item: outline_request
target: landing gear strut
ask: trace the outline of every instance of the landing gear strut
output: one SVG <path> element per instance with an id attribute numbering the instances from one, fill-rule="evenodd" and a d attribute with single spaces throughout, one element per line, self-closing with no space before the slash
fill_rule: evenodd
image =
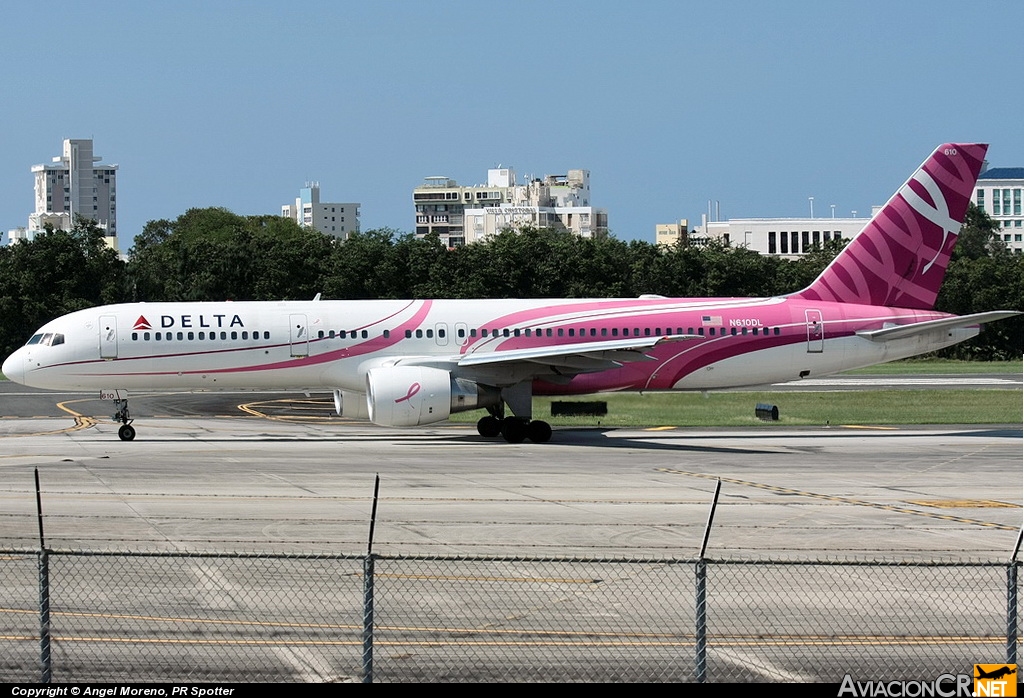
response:
<path id="1" fill-rule="evenodd" d="M 536 443 L 544 443 L 550 440 L 552 433 L 550 425 L 546 421 L 532 419 L 532 393 L 530 384 L 527 382 L 502 390 L 502 403 L 487 408 L 490 414 L 481 418 L 477 423 L 478 434 L 490 438 L 500 435 L 509 443 L 521 443 L 527 439 Z M 505 417 L 504 410 L 507 403 L 516 416 Z"/>
<path id="2" fill-rule="evenodd" d="M 135 438 L 136 432 L 131 425 L 132 420 L 130 416 L 127 399 L 114 399 L 115 412 L 111 419 L 116 422 L 121 422 L 121 426 L 118 430 L 118 436 L 123 441 L 131 441 Z"/>

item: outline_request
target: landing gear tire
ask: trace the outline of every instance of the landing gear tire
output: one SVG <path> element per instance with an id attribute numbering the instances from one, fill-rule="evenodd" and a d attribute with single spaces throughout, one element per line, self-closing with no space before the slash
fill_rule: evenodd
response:
<path id="1" fill-rule="evenodd" d="M 545 443 L 549 441 L 552 435 L 552 430 L 550 426 L 547 422 L 540 420 L 535 420 L 528 423 L 526 431 L 528 438 L 535 443 Z"/>
<path id="2" fill-rule="evenodd" d="M 528 427 L 527 423 L 522 420 L 515 418 L 505 418 L 501 424 L 501 434 L 508 443 L 522 443 L 527 437 Z"/>
<path id="3" fill-rule="evenodd" d="M 477 429 L 479 434 L 484 437 L 495 437 L 502 433 L 502 420 L 488 414 L 477 421 Z"/>
<path id="4" fill-rule="evenodd" d="M 123 441 L 132 441 L 135 437 L 136 431 L 130 424 L 132 420 L 130 416 L 127 399 L 115 399 L 114 403 L 115 407 L 115 412 L 111 420 L 122 423 L 118 430 L 118 436 Z"/>

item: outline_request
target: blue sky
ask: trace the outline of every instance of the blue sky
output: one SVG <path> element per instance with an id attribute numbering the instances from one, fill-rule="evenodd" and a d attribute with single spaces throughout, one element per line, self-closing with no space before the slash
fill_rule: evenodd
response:
<path id="1" fill-rule="evenodd" d="M 853 2 L 576 2 L 393 2 L 73 2 L 7 3 L 0 26 L 2 155 L 0 159 L 0 229 L 25 225 L 33 204 L 31 166 L 60 154 L 62 138 L 91 138 L 104 162 L 118 164 L 119 232 L 124 250 L 149 219 L 174 218 L 191 207 L 222 206 L 241 214 L 278 213 L 308 179 L 320 181 L 323 201 L 361 201 L 363 228 L 413 229 L 411 190 L 427 176 L 446 175 L 465 185 L 484 182 L 488 167 L 511 166 L 521 175 L 563 174 L 571 168 L 591 170 L 592 204 L 608 209 L 611 231 L 620 238 L 653 240 L 654 224 L 686 217 L 697 223 L 711 199 L 720 202 L 722 217 L 806 216 L 813 195 L 817 216 L 865 213 L 883 203 L 938 143 L 957 140 L 989 142 L 991 166 L 1024 166 L 1020 71 L 1024 63 L 1024 2 L 870 1 Z"/>

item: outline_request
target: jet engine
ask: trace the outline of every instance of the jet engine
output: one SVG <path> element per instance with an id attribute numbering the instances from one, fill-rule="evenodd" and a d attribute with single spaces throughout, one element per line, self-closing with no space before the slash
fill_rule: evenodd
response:
<path id="1" fill-rule="evenodd" d="M 500 402 L 500 392 L 497 388 L 481 385 L 467 379 L 451 377 L 450 372 L 436 368 L 421 366 L 395 366 L 370 369 L 367 373 L 367 400 L 370 421 L 382 426 L 416 426 L 445 420 L 451 413 L 495 405 Z"/>
<path id="2" fill-rule="evenodd" d="M 339 389 L 334 389 L 334 401 L 336 412 L 339 416 L 355 419 L 369 419 L 369 414 L 367 404 L 366 393 L 350 391 Z"/>

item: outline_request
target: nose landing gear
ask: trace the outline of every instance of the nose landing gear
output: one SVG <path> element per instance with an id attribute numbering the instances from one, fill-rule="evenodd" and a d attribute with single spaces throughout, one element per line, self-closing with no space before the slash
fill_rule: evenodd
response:
<path id="1" fill-rule="evenodd" d="M 130 416 L 127 399 L 114 399 L 115 412 L 111 419 L 122 424 L 118 430 L 118 436 L 123 441 L 131 441 L 135 438 L 136 432 L 131 425 L 132 420 Z"/>

